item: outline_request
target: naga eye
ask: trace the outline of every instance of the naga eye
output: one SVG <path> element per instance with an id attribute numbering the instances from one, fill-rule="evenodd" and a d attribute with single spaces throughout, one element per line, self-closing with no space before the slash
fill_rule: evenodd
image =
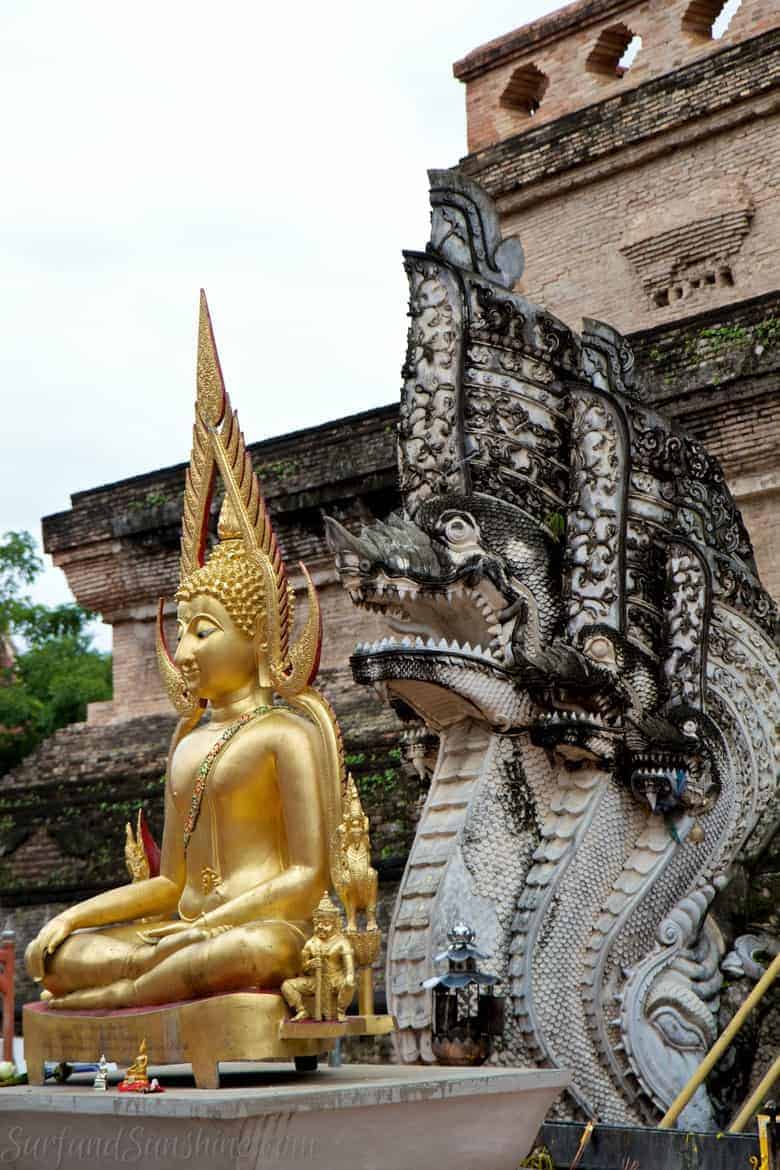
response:
<path id="1" fill-rule="evenodd" d="M 474 542 L 479 534 L 476 524 L 471 516 L 467 514 L 451 513 L 445 513 L 441 520 L 441 533 L 450 545 L 456 546 Z"/>
<path id="2" fill-rule="evenodd" d="M 364 558 L 359 561 L 359 569 L 363 572 L 369 573 L 371 567 L 371 562 L 367 559 Z"/>
<path id="3" fill-rule="evenodd" d="M 600 636 L 595 636 L 586 641 L 583 648 L 585 654 L 593 659 L 597 662 L 607 665 L 614 665 L 616 662 L 615 651 L 613 645 L 606 637 Z"/>

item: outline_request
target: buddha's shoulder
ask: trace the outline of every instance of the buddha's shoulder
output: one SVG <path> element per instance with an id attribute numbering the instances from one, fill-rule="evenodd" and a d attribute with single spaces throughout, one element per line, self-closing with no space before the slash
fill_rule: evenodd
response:
<path id="1" fill-rule="evenodd" d="M 261 718 L 253 721 L 247 725 L 242 738 L 266 743 L 273 739 L 292 742 L 299 742 L 304 739 L 310 739 L 318 733 L 312 722 L 304 716 L 286 706 L 277 706 L 265 712 Z"/>

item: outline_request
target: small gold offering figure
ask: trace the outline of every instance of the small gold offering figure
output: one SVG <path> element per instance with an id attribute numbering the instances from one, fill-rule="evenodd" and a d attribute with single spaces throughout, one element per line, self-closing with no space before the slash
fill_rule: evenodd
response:
<path id="1" fill-rule="evenodd" d="M 294 1012 L 293 1020 L 313 1019 L 344 1020 L 346 1010 L 353 998 L 355 987 L 354 956 L 350 942 L 342 932 L 341 914 L 326 891 L 313 914 L 314 935 L 305 943 L 301 953 L 303 975 L 283 982 L 281 992 L 285 1000 Z M 303 996 L 313 998 L 312 1013 L 307 1012 Z"/>
<path id="2" fill-rule="evenodd" d="M 145 1037 L 141 1042 L 139 1052 L 135 1060 L 127 1069 L 123 1080 L 119 1086 L 119 1091 L 146 1091 L 149 1087 L 147 1047 Z"/>
<path id="3" fill-rule="evenodd" d="M 375 930 L 378 881 L 377 871 L 371 866 L 371 852 L 369 836 L 369 821 L 364 812 L 354 780 L 350 773 L 348 778 L 347 807 L 344 818 L 336 830 L 334 857 L 334 884 L 347 914 L 347 931 L 352 932 L 358 930 L 357 913 L 363 909 L 366 913 L 366 930 Z"/>

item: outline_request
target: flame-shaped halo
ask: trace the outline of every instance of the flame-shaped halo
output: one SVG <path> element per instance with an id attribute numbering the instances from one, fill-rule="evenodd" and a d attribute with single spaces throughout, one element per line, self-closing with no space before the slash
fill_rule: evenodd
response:
<path id="1" fill-rule="evenodd" d="M 291 646 L 292 594 L 283 557 L 239 425 L 224 384 L 205 293 L 201 289 L 197 368 L 197 401 L 190 464 L 186 475 L 180 568 L 182 581 L 203 564 L 212 496 L 217 470 L 220 474 L 248 556 L 254 559 L 263 574 L 265 589 L 264 618 L 259 638 L 268 660 L 267 677 L 261 668 L 260 684 L 273 687 L 282 697 L 291 698 L 311 683 L 318 670 L 322 636 L 321 612 L 315 588 L 306 567 L 300 566 L 306 585 L 309 607 L 305 626 L 297 642 Z M 162 622 L 162 601 L 157 632 L 157 660 L 165 689 L 177 710 L 187 719 L 197 710 L 198 700 L 193 701 L 167 649 Z"/>

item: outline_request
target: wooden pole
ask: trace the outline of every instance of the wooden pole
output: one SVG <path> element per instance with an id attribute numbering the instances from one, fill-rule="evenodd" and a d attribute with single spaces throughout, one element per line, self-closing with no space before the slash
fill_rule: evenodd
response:
<path id="1" fill-rule="evenodd" d="M 775 958 L 769 967 L 706 1056 L 686 1085 L 672 1104 L 659 1125 L 661 1129 L 671 1129 L 683 1110 L 737 1034 L 753 1008 L 763 997 L 780 973 L 780 953 Z"/>
<path id="2" fill-rule="evenodd" d="M 729 1128 L 729 1133 L 741 1133 L 752 1117 L 760 1108 L 775 1083 L 780 1077 L 780 1056 L 778 1056 L 773 1063 L 761 1081 L 732 1122 Z"/>

